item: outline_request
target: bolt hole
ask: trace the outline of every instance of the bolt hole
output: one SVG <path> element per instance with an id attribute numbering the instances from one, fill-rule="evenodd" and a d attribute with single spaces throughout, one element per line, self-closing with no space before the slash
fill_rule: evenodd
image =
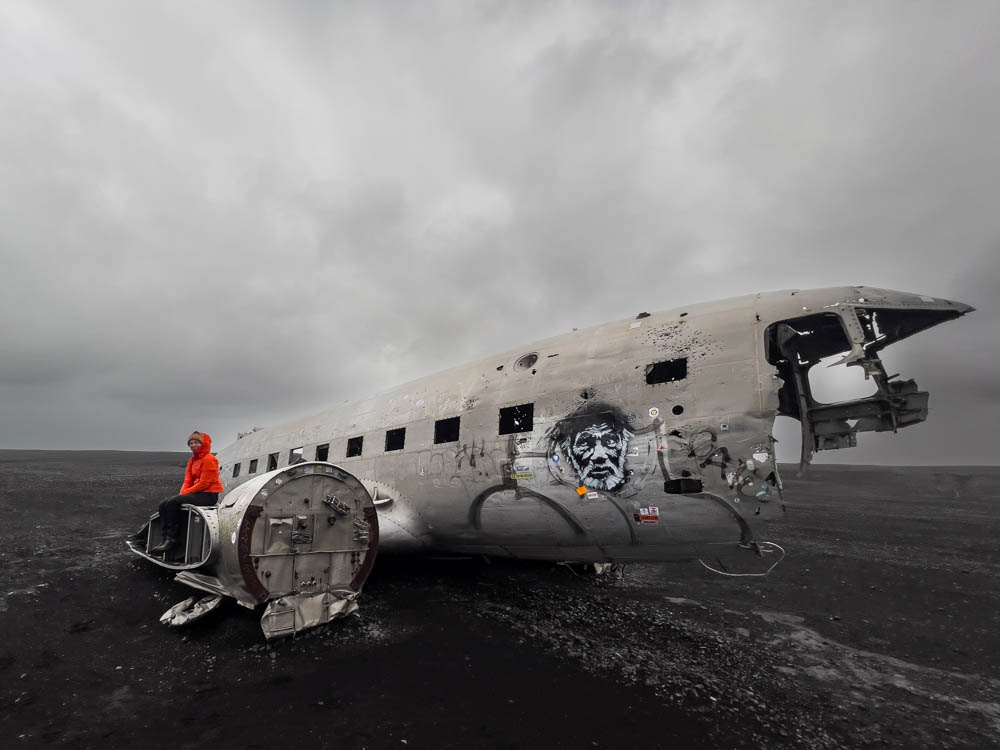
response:
<path id="1" fill-rule="evenodd" d="M 675 405 L 672 409 L 672 413 L 675 415 L 681 415 L 684 411 L 684 407 L 681 405 Z"/>

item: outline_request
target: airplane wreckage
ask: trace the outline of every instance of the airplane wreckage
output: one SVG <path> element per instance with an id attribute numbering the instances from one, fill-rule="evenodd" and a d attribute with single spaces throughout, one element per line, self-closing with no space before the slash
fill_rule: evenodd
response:
<path id="1" fill-rule="evenodd" d="M 187 521 L 178 546 L 161 558 L 149 553 L 162 537 L 157 513 L 127 543 L 136 554 L 177 573 L 176 579 L 208 595 L 176 604 L 160 620 L 181 625 L 213 609 L 226 595 L 251 608 L 266 603 L 261 625 L 268 638 L 294 633 L 351 612 L 379 551 L 491 556 L 600 564 L 631 561 L 702 560 L 730 570 L 744 566 L 771 570 L 784 553 L 778 545 L 757 539 L 753 526 L 784 512 L 772 427 L 779 414 L 801 422 L 801 470 L 815 452 L 856 446 L 858 432 L 896 431 L 926 420 L 929 396 L 912 381 L 888 375 L 878 353 L 889 344 L 974 310 L 968 304 L 863 286 L 765 293 L 649 314 L 560 335 L 269 429 L 254 429 L 217 454 L 226 493 L 216 507 L 182 506 Z M 861 367 L 876 391 L 871 396 L 835 403 L 818 403 L 810 388 L 809 369 L 838 354 L 836 365 Z"/>

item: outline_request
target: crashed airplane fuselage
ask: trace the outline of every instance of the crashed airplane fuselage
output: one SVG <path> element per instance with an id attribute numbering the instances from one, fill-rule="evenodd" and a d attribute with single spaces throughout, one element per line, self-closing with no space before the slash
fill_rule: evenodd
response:
<path id="1" fill-rule="evenodd" d="M 540 341 L 288 423 L 246 434 L 218 454 L 227 493 L 249 483 L 273 482 L 303 461 L 330 464 L 361 482 L 377 513 L 379 551 L 419 551 L 602 563 L 640 560 L 753 558 L 763 552 L 754 524 L 782 513 L 782 487 L 774 452 L 773 424 L 779 414 L 797 418 L 802 426 L 801 460 L 804 467 L 815 451 L 854 446 L 859 432 L 897 430 L 927 419 L 927 395 L 912 382 L 887 375 L 878 354 L 886 345 L 973 310 L 967 304 L 862 286 L 765 293 L 638 316 Z M 823 359 L 842 354 L 839 365 L 862 367 L 877 391 L 869 397 L 832 404 L 818 403 L 810 389 L 809 370 Z M 273 545 L 263 536 L 246 550 L 247 565 L 259 567 L 279 550 L 295 559 L 314 553 L 309 544 L 293 544 L 290 537 Z M 256 592 L 257 601 L 302 590 L 293 572 Z M 299 507 L 261 512 L 263 524 L 296 524 Z"/>

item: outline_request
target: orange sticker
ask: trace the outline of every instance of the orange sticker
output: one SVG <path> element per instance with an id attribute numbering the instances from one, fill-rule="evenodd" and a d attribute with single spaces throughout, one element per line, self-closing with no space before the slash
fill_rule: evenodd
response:
<path id="1" fill-rule="evenodd" d="M 586 487 L 580 486 L 582 487 L 578 487 L 577 492 L 579 496 L 583 496 L 587 494 L 588 491 Z"/>

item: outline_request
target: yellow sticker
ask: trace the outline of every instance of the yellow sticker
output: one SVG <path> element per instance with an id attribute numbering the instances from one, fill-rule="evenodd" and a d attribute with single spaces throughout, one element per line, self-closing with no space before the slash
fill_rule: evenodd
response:
<path id="1" fill-rule="evenodd" d="M 583 496 L 587 494 L 588 491 L 586 487 L 581 486 L 577 488 L 577 492 L 579 496 Z"/>

